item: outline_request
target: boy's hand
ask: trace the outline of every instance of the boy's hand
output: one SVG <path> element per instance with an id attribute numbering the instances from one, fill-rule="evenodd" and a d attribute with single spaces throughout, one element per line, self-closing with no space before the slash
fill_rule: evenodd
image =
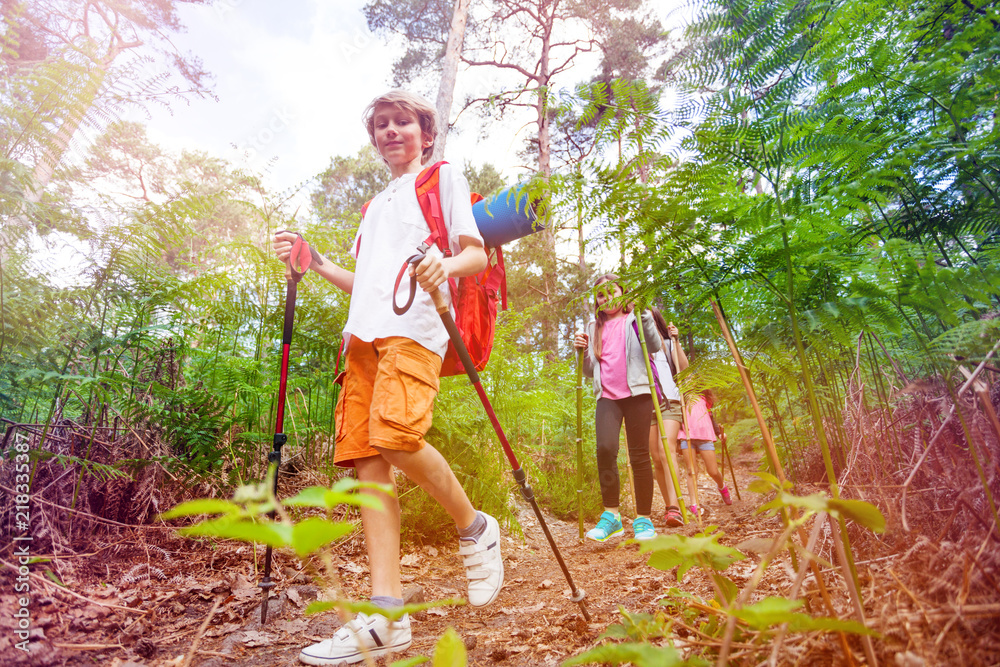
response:
<path id="1" fill-rule="evenodd" d="M 578 332 L 574 338 L 574 345 L 576 349 L 586 349 L 589 344 L 589 337 L 586 333 L 582 332 Z"/>
<path id="2" fill-rule="evenodd" d="M 293 242 L 300 236 L 293 232 L 283 230 L 275 233 L 272 243 L 273 249 L 279 260 L 287 264 L 290 256 Z"/>
<path id="3" fill-rule="evenodd" d="M 275 233 L 272 243 L 272 247 L 278 259 L 285 264 L 285 276 L 286 280 L 292 279 L 291 267 L 289 263 L 293 242 L 300 236 L 293 232 L 283 230 Z"/>
<path id="4" fill-rule="evenodd" d="M 441 257 L 428 254 L 415 267 L 411 265 L 408 272 L 411 277 L 415 276 L 419 284 L 424 291 L 429 293 L 434 291 L 447 280 L 449 276 Z"/>

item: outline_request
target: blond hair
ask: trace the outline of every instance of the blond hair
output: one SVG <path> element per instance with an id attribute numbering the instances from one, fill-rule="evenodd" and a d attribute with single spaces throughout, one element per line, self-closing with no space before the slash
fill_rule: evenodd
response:
<path id="1" fill-rule="evenodd" d="M 363 114 L 363 120 L 369 135 L 372 145 L 377 147 L 375 138 L 374 119 L 376 108 L 380 105 L 387 104 L 412 113 L 417 117 L 422 132 L 431 138 L 431 145 L 422 149 L 421 163 L 425 164 L 430 158 L 433 152 L 433 143 L 437 135 L 437 115 L 435 107 L 427 100 L 420 96 L 401 89 L 394 89 L 376 98 L 368 105 Z"/>

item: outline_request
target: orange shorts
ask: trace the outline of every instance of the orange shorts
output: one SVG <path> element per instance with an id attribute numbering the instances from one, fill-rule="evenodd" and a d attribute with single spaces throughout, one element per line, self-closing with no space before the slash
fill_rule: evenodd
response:
<path id="1" fill-rule="evenodd" d="M 426 445 L 423 437 L 432 423 L 433 404 L 439 388 L 439 375 L 442 358 L 407 337 L 378 338 L 369 343 L 352 337 L 347 347 L 345 377 L 335 414 L 336 424 L 335 465 L 353 468 L 355 459 L 380 455 L 374 447 L 404 451 L 417 451 Z"/>

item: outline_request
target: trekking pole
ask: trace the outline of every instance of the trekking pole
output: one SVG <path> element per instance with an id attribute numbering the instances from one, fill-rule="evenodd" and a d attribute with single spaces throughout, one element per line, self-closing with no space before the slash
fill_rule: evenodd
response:
<path id="1" fill-rule="evenodd" d="M 721 436 L 720 436 L 723 452 L 723 457 L 724 461 L 728 461 L 731 476 L 736 493 L 739 500 L 742 500 L 737 482 L 735 476 L 734 468 L 732 463 L 730 454 L 728 450 L 728 443 L 724 430 L 720 427 Z"/>
<path id="2" fill-rule="evenodd" d="M 577 353 L 576 378 L 576 435 L 577 471 L 577 497 L 579 528 L 579 538 L 582 543 L 585 535 L 583 511 L 583 469 L 582 424 L 583 382 L 582 366 L 584 350 L 580 349 Z"/>
<path id="3" fill-rule="evenodd" d="M 654 414 L 669 472 L 683 518 L 687 522 L 687 512 L 680 488 L 678 475 L 670 452 L 665 429 L 654 378 L 651 361 L 642 325 L 637 327 L 640 343 L 645 361 L 649 384 L 654 406 Z"/>
<path id="4" fill-rule="evenodd" d="M 586 592 L 577 588 L 546 523 L 532 490 L 526 481 L 526 474 L 520 465 L 512 449 L 484 390 L 478 373 L 451 314 L 447 298 L 436 288 L 430 295 L 468 376 L 480 399 L 512 468 L 513 477 L 520 487 L 521 494 L 531 506 L 571 590 L 571 601 L 578 603 L 585 620 L 589 623 L 591 618 L 584 602 Z M 422 251 L 406 259 L 407 263 L 415 266 L 425 257 Z M 411 293 L 415 282 L 415 277 L 411 277 Z"/>
<path id="5" fill-rule="evenodd" d="M 278 474 L 281 462 L 281 449 L 287 441 L 287 436 L 283 431 L 283 423 L 286 400 L 287 378 L 290 347 L 293 328 L 294 312 L 297 293 L 297 285 L 313 261 L 320 265 L 324 262 L 319 254 L 299 236 L 293 243 L 288 263 L 290 274 L 287 283 L 282 341 L 282 355 L 279 386 L 279 392 L 272 451 L 268 453 L 268 475 L 273 474 L 272 494 L 277 498 L 278 482 Z M 263 580 L 257 585 L 262 589 L 263 597 L 261 607 L 261 625 L 266 624 L 270 590 L 275 584 L 271 579 L 272 545 L 266 547 Z M 277 512 L 272 509 L 268 516 L 273 520 Z"/>
<path id="6" fill-rule="evenodd" d="M 692 490 L 694 503 L 698 508 L 696 515 L 699 525 L 701 525 L 702 508 L 698 498 L 697 486 L 696 463 L 694 460 L 694 454 L 693 443 L 690 433 L 686 408 L 683 392 L 677 391 L 680 397 L 682 420 L 684 430 L 687 437 L 688 447 L 685 453 L 685 459 L 687 462 L 688 473 Z M 674 368 L 679 368 L 679 359 L 677 350 L 678 342 L 677 337 L 671 336 L 672 345 L 671 350 L 674 364 Z"/>

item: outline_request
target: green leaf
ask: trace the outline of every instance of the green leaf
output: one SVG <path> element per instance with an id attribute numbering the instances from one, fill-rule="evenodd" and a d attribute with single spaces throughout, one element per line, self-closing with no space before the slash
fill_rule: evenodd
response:
<path id="1" fill-rule="evenodd" d="M 828 504 L 831 511 L 835 511 L 865 527 L 877 533 L 884 533 L 886 526 L 886 522 L 884 516 L 877 507 L 867 502 L 843 498 L 829 500 Z"/>
<path id="2" fill-rule="evenodd" d="M 680 655 L 677 650 L 670 646 L 659 647 L 646 643 L 631 643 L 627 644 L 608 644 L 597 647 L 563 662 L 561 667 L 572 667 L 576 665 L 598 664 L 621 665 L 630 663 L 638 667 L 671 667 L 683 665 L 708 665 L 708 662 L 695 658 L 685 661 Z"/>
<path id="3" fill-rule="evenodd" d="M 318 517 L 309 517 L 295 524 L 292 530 L 291 544 L 300 558 L 304 557 L 317 551 L 322 547 L 339 539 L 353 530 L 353 525 L 347 522 L 334 522 Z"/>
<path id="4" fill-rule="evenodd" d="M 197 499 L 182 503 L 172 508 L 166 512 L 160 515 L 160 519 L 170 519 L 179 517 L 206 514 L 220 514 L 233 515 L 238 514 L 243 510 L 240 506 L 230 501 L 221 499 Z"/>
<path id="5" fill-rule="evenodd" d="M 380 510 L 384 507 L 380 499 L 372 495 L 342 491 L 316 486 L 304 489 L 294 496 L 283 501 L 283 505 L 294 506 L 303 506 L 332 509 L 344 504 L 359 507 L 367 507 Z M 352 487 L 357 488 L 356 484 Z M 339 484 L 335 486 L 343 486 Z"/>
<path id="6" fill-rule="evenodd" d="M 305 615 L 311 615 L 327 611 L 338 608 L 341 605 L 336 602 L 332 601 L 317 601 L 310 603 L 304 611 Z"/>
<path id="7" fill-rule="evenodd" d="M 467 664 L 467 655 L 465 646 L 463 640 L 452 627 L 449 626 L 436 645 L 432 663 L 433 667 L 465 667 Z"/>
<path id="8" fill-rule="evenodd" d="M 417 657 L 408 658 L 391 663 L 390 667 L 413 667 L 413 666 L 426 663 L 429 659 L 424 656 L 415 656 Z"/>
<path id="9" fill-rule="evenodd" d="M 62 587 L 66 588 L 66 586 L 54 572 L 47 569 L 42 572 L 46 577 L 58 585 Z"/>
<path id="10" fill-rule="evenodd" d="M 719 575 L 715 575 L 714 578 L 722 592 L 725 600 L 719 600 L 720 604 L 732 604 L 739 593 L 739 588 L 733 581 L 726 577 Z"/>
<path id="11" fill-rule="evenodd" d="M 768 597 L 752 605 L 746 606 L 731 612 L 736 617 L 746 622 L 755 629 L 764 629 L 785 622 L 793 611 L 801 607 L 805 602 L 800 599 L 791 599 L 775 597 Z"/>
<path id="12" fill-rule="evenodd" d="M 699 534 L 691 537 L 673 534 L 662 536 L 643 542 L 640 546 L 640 553 L 652 551 L 648 564 L 652 567 L 665 571 L 677 567 L 678 582 L 690 568 L 697 566 L 706 566 L 718 571 L 726 570 L 733 562 L 746 558 L 743 554 L 733 548 L 717 543 L 722 534 L 717 533 L 712 535 Z"/>
<path id="13" fill-rule="evenodd" d="M 271 522 L 254 523 L 249 521 L 237 520 L 227 517 L 204 522 L 178 530 L 184 536 L 210 536 L 264 544 L 274 547 L 282 547 L 291 545 L 292 535 L 292 526 Z"/>

